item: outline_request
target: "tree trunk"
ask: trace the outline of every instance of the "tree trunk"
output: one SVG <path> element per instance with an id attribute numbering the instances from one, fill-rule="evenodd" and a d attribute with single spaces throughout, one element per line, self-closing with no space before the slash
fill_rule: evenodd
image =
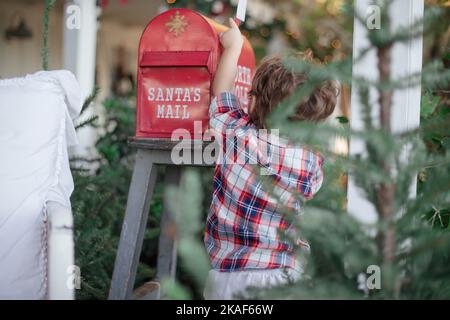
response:
<path id="1" fill-rule="evenodd" d="M 396 230 L 393 222 L 394 214 L 395 185 L 391 183 L 381 183 L 376 189 L 377 208 L 379 216 L 384 227 L 381 236 L 381 247 L 383 263 L 388 264 L 392 262 L 394 258 L 396 247 Z M 391 127 L 392 90 L 385 88 L 379 89 L 380 121 L 381 128 L 385 131 L 391 133 Z M 390 80 L 391 70 L 391 46 L 378 48 L 378 61 L 379 79 L 380 83 L 385 83 Z M 385 158 L 380 158 L 380 167 L 386 177 L 390 177 L 392 172 L 391 164 L 392 156 Z"/>

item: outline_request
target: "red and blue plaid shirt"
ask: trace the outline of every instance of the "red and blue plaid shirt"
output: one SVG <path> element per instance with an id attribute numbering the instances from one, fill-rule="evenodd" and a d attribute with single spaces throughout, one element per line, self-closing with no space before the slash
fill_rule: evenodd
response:
<path id="1" fill-rule="evenodd" d="M 279 232 L 290 232 L 292 228 L 280 212 L 282 207 L 290 207 L 300 214 L 300 204 L 295 194 L 299 193 L 306 199 L 310 198 L 320 189 L 323 179 L 322 158 L 318 153 L 282 142 L 273 137 L 273 132 L 267 134 L 257 129 L 241 106 L 236 96 L 226 91 L 213 100 L 210 107 L 210 126 L 220 147 L 220 153 L 214 176 L 214 189 L 212 202 L 208 216 L 204 241 L 214 269 L 221 271 L 234 271 L 248 269 L 271 269 L 288 267 L 301 271 L 302 267 L 293 252 L 293 246 L 284 236 L 282 240 Z M 273 191 L 267 191 L 267 186 L 260 177 L 261 174 L 269 175 L 272 180 Z M 298 244 L 309 250 L 309 244 L 299 238 Z"/>

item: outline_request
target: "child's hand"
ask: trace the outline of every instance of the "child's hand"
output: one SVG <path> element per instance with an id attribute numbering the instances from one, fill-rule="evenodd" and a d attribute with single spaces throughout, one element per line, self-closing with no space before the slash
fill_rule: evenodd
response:
<path id="1" fill-rule="evenodd" d="M 235 21 L 231 18 L 229 20 L 230 28 L 226 32 L 222 33 L 220 37 L 220 41 L 224 49 L 235 49 L 241 51 L 244 41 L 238 26 Z"/>
<path id="2" fill-rule="evenodd" d="M 234 20 L 230 17 L 230 29 L 220 35 L 220 41 L 224 49 L 223 53 L 220 60 L 213 84 L 213 94 L 216 96 L 225 91 L 232 92 L 234 85 L 234 81 L 236 77 L 238 61 L 243 47 L 244 40 L 238 27 Z"/>

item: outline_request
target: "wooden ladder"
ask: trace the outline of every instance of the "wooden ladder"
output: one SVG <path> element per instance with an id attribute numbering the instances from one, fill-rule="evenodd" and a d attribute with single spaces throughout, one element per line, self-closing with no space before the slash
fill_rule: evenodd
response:
<path id="1" fill-rule="evenodd" d="M 186 165 L 177 165 L 173 163 L 171 153 L 174 148 L 180 148 L 191 153 L 191 159 L 202 159 L 203 152 L 206 142 L 194 144 L 190 142 L 175 142 L 168 139 L 130 138 L 130 146 L 137 148 L 137 153 L 129 192 L 124 220 L 122 227 L 109 295 L 109 300 L 142 299 L 160 299 L 165 297 L 160 288 L 159 281 L 164 278 L 170 278 L 175 279 L 176 269 L 176 242 L 171 227 L 175 222 L 175 215 L 168 204 L 170 200 L 165 193 L 161 218 L 160 233 L 159 239 L 156 278 L 133 292 L 135 283 L 135 279 L 141 253 L 146 226 L 152 197 L 157 177 L 157 166 L 166 165 L 165 187 L 178 187 L 182 171 Z M 195 166 L 208 166 L 202 162 Z"/>

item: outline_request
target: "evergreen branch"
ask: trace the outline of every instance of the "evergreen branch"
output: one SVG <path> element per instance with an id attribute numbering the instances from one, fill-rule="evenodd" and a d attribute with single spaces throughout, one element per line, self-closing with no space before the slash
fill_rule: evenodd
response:
<path id="1" fill-rule="evenodd" d="M 411 24 L 405 27 L 400 27 L 394 32 L 386 40 L 385 45 L 390 45 L 395 43 L 399 43 L 406 42 L 416 39 L 434 30 L 435 27 L 441 25 L 441 18 L 444 18 L 444 11 L 439 8 L 434 8 L 432 7 L 425 10 L 423 19 L 418 19 Z"/>
<path id="2" fill-rule="evenodd" d="M 69 159 L 69 162 L 79 162 L 94 163 L 98 162 L 102 160 L 102 158 L 97 158 L 89 159 L 85 157 L 81 156 L 74 156 Z"/>
<path id="3" fill-rule="evenodd" d="M 77 130 L 89 125 L 94 125 L 94 123 L 98 118 L 98 116 L 96 115 L 94 115 L 76 125 L 75 128 Z"/>
<path id="4" fill-rule="evenodd" d="M 97 96 L 100 90 L 100 88 L 96 86 L 93 91 L 86 99 L 83 104 L 82 108 L 81 109 L 80 115 L 82 115 L 95 99 Z"/>
<path id="5" fill-rule="evenodd" d="M 440 88 L 446 86 L 450 84 L 450 69 L 446 68 L 441 61 L 436 60 L 431 62 L 424 67 L 422 71 L 422 83 L 427 86 L 427 89 L 434 90 L 432 89 Z"/>
<path id="6" fill-rule="evenodd" d="M 287 58 L 285 61 L 286 66 L 295 72 L 302 73 L 307 73 L 309 77 L 308 82 L 314 87 L 327 80 L 334 79 L 346 83 L 355 83 L 369 87 L 373 87 L 379 90 L 400 90 L 419 85 L 422 81 L 433 88 L 438 85 L 443 85 L 450 82 L 450 71 L 446 69 L 441 61 L 434 61 L 427 64 L 421 71 L 394 79 L 374 80 L 356 74 L 352 74 L 351 61 L 349 58 L 338 62 L 332 62 L 325 66 L 312 65 L 305 61 L 299 61 L 294 58 Z M 369 51 L 375 49 L 372 47 L 367 47 L 361 51 L 359 56 L 354 59 L 353 63 L 360 62 Z"/>
<path id="7" fill-rule="evenodd" d="M 369 89 L 364 83 L 360 83 L 357 88 L 359 95 L 362 108 L 362 115 L 363 121 L 366 127 L 370 130 L 374 130 L 374 126 L 373 124 L 370 104 L 369 97 Z"/>
<path id="8" fill-rule="evenodd" d="M 440 161 L 428 162 L 427 164 L 420 166 L 420 169 L 426 169 L 435 168 L 440 166 L 449 165 L 450 163 L 450 156 L 448 159 L 444 159 Z M 450 185 L 449 186 L 450 188 Z"/>
<path id="9" fill-rule="evenodd" d="M 443 134 L 448 133 L 448 131 L 450 120 L 450 115 L 445 115 L 431 119 L 427 119 L 426 123 L 423 123 L 418 127 L 414 129 L 400 133 L 395 135 L 398 139 L 403 139 L 401 140 L 409 141 L 416 138 L 419 134 L 423 136 L 429 133 L 443 132 Z"/>
<path id="10" fill-rule="evenodd" d="M 450 83 L 450 70 L 444 68 L 442 62 L 438 61 L 433 61 L 425 66 L 422 71 L 420 71 L 404 76 L 402 76 L 396 79 L 374 80 L 368 79 L 362 76 L 354 75 L 354 82 L 360 86 L 362 85 L 372 87 L 378 90 L 384 91 L 388 91 L 402 90 L 420 85 L 421 83 L 426 84 L 427 88 L 430 89 L 436 88 Z"/>
<path id="11" fill-rule="evenodd" d="M 425 252 L 429 252 L 441 247 L 450 246 L 450 233 L 441 233 L 430 240 L 426 242 L 421 244 L 409 251 L 398 254 L 395 258 L 395 262 L 398 262 L 406 258 L 410 258 L 418 255 Z"/>
<path id="12" fill-rule="evenodd" d="M 100 198 L 102 198 L 100 202 L 97 206 L 95 210 L 90 211 L 88 214 L 88 216 L 93 217 L 98 216 L 104 208 L 114 197 L 115 196 L 113 192 L 110 192 Z"/>
<path id="13" fill-rule="evenodd" d="M 443 18 L 445 11 L 439 8 L 428 8 L 425 12 L 423 18 L 418 19 L 408 26 L 403 27 L 399 27 L 394 31 L 392 33 L 388 24 L 384 25 L 379 29 L 369 30 L 368 40 L 370 40 L 371 48 L 381 48 L 391 46 L 396 43 L 408 42 L 423 36 L 423 35 L 432 31 L 441 24 L 441 18 Z M 381 8 L 382 15 L 381 20 L 385 21 L 389 20 L 388 13 L 388 9 L 393 1 L 389 1 L 389 3 L 384 2 Z M 353 15 L 356 21 L 358 21 L 361 25 L 366 26 L 367 18 L 353 9 Z"/>
<path id="14" fill-rule="evenodd" d="M 347 6 L 346 7 L 347 11 L 350 18 L 353 18 L 360 23 L 363 27 L 367 27 L 367 19 L 368 17 L 364 14 L 361 13 L 356 10 L 356 5 L 354 2 L 352 6 L 351 4 Z M 377 3 L 377 4 L 380 8 L 380 13 L 381 11 L 382 15 L 381 19 L 383 20 L 384 16 L 387 14 L 389 6 L 391 5 L 394 0 L 386 0 L 382 1 Z"/>
<path id="15" fill-rule="evenodd" d="M 353 64 L 355 65 L 361 62 L 361 61 L 370 51 L 374 50 L 374 47 L 369 45 L 369 46 L 366 47 L 361 49 L 360 50 L 357 56 L 353 57 Z"/>
<path id="16" fill-rule="evenodd" d="M 83 173 L 87 173 L 91 170 L 85 168 L 79 167 L 72 167 L 69 169 L 73 172 Z"/>
<path id="17" fill-rule="evenodd" d="M 48 42 L 49 36 L 49 21 L 50 17 L 49 16 L 51 11 L 55 4 L 56 0 L 45 0 L 45 6 L 42 23 L 43 21 L 43 28 L 42 47 L 41 52 L 42 62 L 42 66 L 43 70 L 48 70 L 49 66 L 49 44 L 48 46 L 49 40 Z"/>

